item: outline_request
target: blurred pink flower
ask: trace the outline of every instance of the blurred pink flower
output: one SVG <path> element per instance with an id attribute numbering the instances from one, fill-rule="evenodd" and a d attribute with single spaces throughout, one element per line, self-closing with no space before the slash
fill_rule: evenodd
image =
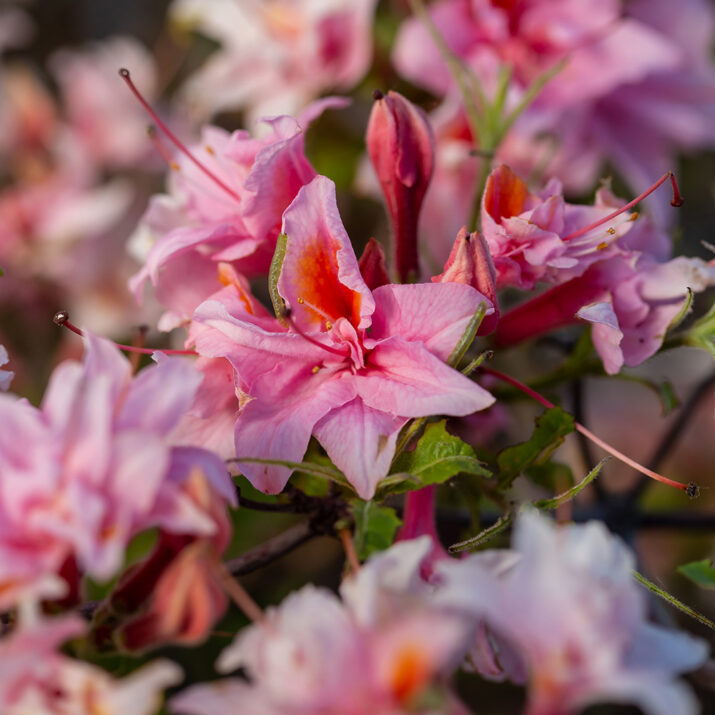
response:
<path id="1" fill-rule="evenodd" d="M 0 487 L 2 507 L 0 514 L 0 564 L 3 607 L 10 607 L 25 590 L 59 572 L 68 556 L 75 556 L 81 572 L 105 581 L 121 568 L 127 543 L 137 532 L 155 525 L 179 533 L 212 534 L 217 526 L 196 508 L 182 490 L 189 466 L 199 469 L 222 499 L 236 503 L 233 488 L 222 460 L 206 451 L 188 447 L 172 448 L 166 439 L 191 403 L 200 379 L 188 360 L 164 358 L 132 379 L 130 364 L 113 345 L 89 335 L 84 363 L 64 362 L 54 371 L 40 410 L 9 395 L 0 395 L 0 410 L 5 428 L 0 435 Z"/>
<path id="2" fill-rule="evenodd" d="M 0 709 L 4 715 L 27 715 L 32 712 L 47 715 L 123 715 L 129 712 L 139 715 L 153 715 L 162 702 L 162 690 L 182 680 L 181 670 L 177 665 L 166 660 L 154 661 L 124 679 L 115 679 L 104 670 L 89 663 L 67 657 L 57 650 L 68 639 L 82 635 L 87 626 L 78 618 L 67 616 L 62 618 L 46 619 L 36 617 L 30 622 L 21 622 L 14 632 L 0 639 Z"/>
<path id="3" fill-rule="evenodd" d="M 268 610 L 265 621 L 240 633 L 233 645 L 223 652 L 216 666 L 223 672 L 245 667 L 252 685 L 233 680 L 193 687 L 172 700 L 172 711 L 182 713 L 223 715 L 240 707 L 242 712 L 293 715 L 301 713 L 360 715 L 397 715 L 404 712 L 459 714 L 468 712 L 444 686 L 444 677 L 459 663 L 469 639 L 470 630 L 464 618 L 430 607 L 430 588 L 419 576 L 420 565 L 430 549 L 428 539 L 401 543 L 368 561 L 355 576 L 342 583 L 343 603 L 330 592 L 310 586 L 290 595 L 279 607 Z M 421 703 L 421 696 L 431 687 L 431 699 Z"/>
<path id="4" fill-rule="evenodd" d="M 221 46 L 185 84 L 183 94 L 190 111 L 203 118 L 219 111 L 245 109 L 253 122 L 264 116 L 297 113 L 326 90 L 352 88 L 367 71 L 372 53 L 372 22 L 376 0 L 272 0 L 268 2 L 236 2 L 232 0 L 175 0 L 170 11 L 173 20 L 219 42 Z"/>
<path id="5" fill-rule="evenodd" d="M 619 0 L 497 2 L 493 0 L 443 0 L 430 6 L 431 16 L 450 47 L 477 73 L 490 95 L 500 64 L 513 67 L 513 82 L 507 105 L 514 106 L 519 95 L 536 77 L 566 57 L 566 66 L 549 82 L 515 126 L 497 155 L 523 173 L 538 169 L 562 180 L 569 191 L 586 192 L 594 183 L 605 161 L 616 167 L 634 188 L 647 185 L 652 178 L 673 167 L 675 151 L 712 145 L 715 140 L 711 127 L 715 114 L 715 72 L 711 58 L 715 12 L 706 0 L 689 0 L 676 6 L 666 0 L 623 3 Z M 413 17 L 401 27 L 392 56 L 398 71 L 413 82 L 443 96 L 454 92 L 454 82 L 424 27 Z M 663 202 L 651 203 L 656 210 Z"/>
<path id="6" fill-rule="evenodd" d="M 236 455 L 241 458 L 261 458 L 300 461 L 313 433 L 362 498 L 370 498 L 390 466 L 399 430 L 408 418 L 437 414 L 465 415 L 492 404 L 491 395 L 444 363 L 482 300 L 489 302 L 472 287 L 456 283 L 399 285 L 385 285 L 371 292 L 363 280 L 349 239 L 338 214 L 333 183 L 319 176 L 302 189 L 284 214 L 282 231 L 289 239 L 277 288 L 290 310 L 290 329 L 276 320 L 251 314 L 228 288 L 200 306 L 192 318 L 199 325 L 192 336 L 200 355 L 228 358 L 237 372 L 237 385 L 245 395 L 236 423 Z M 242 463 L 242 472 L 258 488 L 271 494 L 281 491 L 292 470 L 282 466 Z"/>
<path id="7" fill-rule="evenodd" d="M 636 704 L 650 715 L 688 714 L 697 712 L 694 696 L 685 686 L 673 679 L 676 674 L 697 668 L 707 657 L 707 644 L 688 635 L 654 626 L 646 620 L 646 594 L 632 577 L 633 556 L 601 523 L 593 522 L 583 526 L 556 526 L 535 512 L 522 513 L 515 534 L 513 556 L 496 568 L 490 551 L 460 561 L 442 562 L 436 567 L 444 582 L 436 602 L 484 620 L 488 629 L 509 646 L 527 669 L 529 682 L 527 714 L 532 715 L 552 715 L 576 712 L 588 705 L 604 701 Z"/>
<path id="8" fill-rule="evenodd" d="M 76 150 L 82 152 L 87 162 L 100 168 L 119 169 L 145 164 L 154 154 L 146 133 L 147 117 L 145 111 L 122 86 L 117 74 L 117 67 L 132 67 L 142 93 L 151 101 L 156 95 L 156 70 L 150 53 L 134 38 L 116 36 L 78 50 L 62 49 L 50 58 L 50 67 L 59 85 L 66 124 L 66 129 Z"/>

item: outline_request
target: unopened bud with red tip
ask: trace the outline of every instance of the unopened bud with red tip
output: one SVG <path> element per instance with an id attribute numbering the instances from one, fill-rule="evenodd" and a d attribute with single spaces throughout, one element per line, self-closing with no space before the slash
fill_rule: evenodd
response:
<path id="1" fill-rule="evenodd" d="M 367 128 L 367 149 L 381 185 L 387 206 L 394 238 L 397 273 L 401 281 L 405 282 L 419 277 L 419 266 L 417 244 L 418 217 L 434 168 L 435 143 L 433 133 L 426 114 L 398 93 L 391 91 L 384 95 L 380 92 L 374 92 L 375 100 Z"/>
<path id="2" fill-rule="evenodd" d="M 494 308 L 494 313 L 485 316 L 478 331 L 477 335 L 487 335 L 495 331 L 499 318 L 499 311 L 496 293 L 496 272 L 486 239 L 477 232 L 469 234 L 464 226 L 458 234 L 442 274 L 432 278 L 432 282 L 454 282 L 467 284 L 472 286 L 490 300 Z"/>
<path id="3" fill-rule="evenodd" d="M 363 279 L 370 289 L 372 291 L 381 286 L 386 285 L 391 283 L 386 263 L 384 251 L 382 247 L 374 238 L 370 238 L 359 261 L 359 268 Z"/>

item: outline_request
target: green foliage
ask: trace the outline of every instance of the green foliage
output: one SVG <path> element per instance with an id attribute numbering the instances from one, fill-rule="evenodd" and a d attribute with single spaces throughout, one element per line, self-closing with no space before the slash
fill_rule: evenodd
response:
<path id="1" fill-rule="evenodd" d="M 362 561 L 366 559 L 372 554 L 389 548 L 393 543 L 397 530 L 402 523 L 393 508 L 381 506 L 372 501 L 366 501 L 355 499 L 350 502 L 352 512 L 355 522 L 354 543 L 358 558 Z"/>
<path id="2" fill-rule="evenodd" d="M 460 473 L 474 474 L 487 477 L 492 475 L 476 457 L 473 447 L 447 432 L 445 420 L 428 425 L 414 450 L 401 453 L 393 464 L 393 471 L 398 479 L 392 481 L 384 480 L 381 486 L 382 490 L 389 493 L 398 493 L 420 488 L 429 485 L 442 483 Z"/>
<path id="3" fill-rule="evenodd" d="M 562 444 L 564 437 L 574 430 L 574 418 L 557 406 L 547 410 L 535 420 L 535 429 L 531 438 L 527 441 L 507 448 L 501 451 L 497 458 L 499 469 L 499 485 L 503 488 L 508 488 L 517 476 L 533 465 L 543 464 L 558 446 Z"/>
<path id="4" fill-rule="evenodd" d="M 707 350 L 715 359 L 715 304 L 714 302 L 707 314 L 693 324 L 686 337 L 685 342 L 690 345 Z"/>
<path id="5" fill-rule="evenodd" d="M 715 589 L 715 566 L 711 559 L 702 559 L 704 560 L 687 563 L 677 568 L 679 572 L 698 585 L 704 588 Z"/>

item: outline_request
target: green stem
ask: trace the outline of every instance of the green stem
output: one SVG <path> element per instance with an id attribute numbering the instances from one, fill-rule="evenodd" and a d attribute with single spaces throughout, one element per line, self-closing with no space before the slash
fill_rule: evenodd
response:
<path id="1" fill-rule="evenodd" d="M 632 574 L 634 578 L 651 591 L 677 609 L 711 629 L 715 630 L 715 622 L 714 622 L 685 604 L 681 601 L 662 589 L 638 572 L 634 570 Z"/>

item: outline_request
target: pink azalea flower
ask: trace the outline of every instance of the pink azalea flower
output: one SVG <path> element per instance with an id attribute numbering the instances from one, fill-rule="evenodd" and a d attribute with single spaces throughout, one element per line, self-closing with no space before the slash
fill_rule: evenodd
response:
<path id="1" fill-rule="evenodd" d="M 371 32 L 375 0 L 301 0 L 290 2 L 280 0 L 269 3 L 237 3 L 230 0 L 176 0 L 171 7 L 172 18 L 219 42 L 222 46 L 186 83 L 183 93 L 191 110 L 205 115 L 224 110 L 247 109 L 252 120 L 268 115 L 296 113 L 328 89 L 350 89 L 367 71 L 371 56 Z"/>
<path id="2" fill-rule="evenodd" d="M 377 712 L 389 715 L 405 712 L 435 712 L 419 698 L 429 686 L 436 686 L 444 701 L 437 712 L 454 715 L 467 712 L 440 682 L 457 664 L 464 652 L 471 631 L 464 618 L 430 607 L 431 589 L 419 576 L 420 565 L 431 548 L 428 539 L 402 543 L 368 561 L 355 576 L 342 584 L 343 603 L 330 592 L 309 585 L 288 597 L 278 608 L 268 609 L 265 622 L 245 629 L 219 659 L 216 667 L 223 672 L 245 667 L 252 685 L 230 680 L 192 688 L 172 700 L 173 712 L 196 714 L 207 713 L 210 704 L 217 715 L 233 712 L 238 705 L 242 711 L 297 715 L 301 713 L 360 715 Z"/>
<path id="3" fill-rule="evenodd" d="M 192 318 L 199 325 L 193 337 L 200 355 L 228 358 L 237 372 L 237 385 L 246 396 L 236 423 L 236 456 L 241 457 L 300 461 L 313 433 L 362 498 L 370 498 L 391 464 L 398 432 L 409 418 L 435 414 L 465 415 L 488 406 L 494 399 L 481 388 L 444 363 L 479 305 L 489 301 L 470 286 L 454 283 L 381 286 L 371 293 L 363 279 L 336 206 L 334 184 L 323 176 L 304 187 L 284 214 L 282 231 L 289 236 L 278 289 L 291 312 L 291 327 L 284 327 L 279 321 L 251 314 L 230 287 L 199 307 Z M 242 471 L 257 488 L 275 494 L 285 486 L 291 471 L 288 467 L 242 463 Z"/>
<path id="4" fill-rule="evenodd" d="M 609 194 L 598 193 L 595 206 L 575 205 L 564 201 L 559 183 L 552 179 L 538 196 L 531 193 L 524 182 L 504 164 L 494 170 L 488 178 L 482 201 L 482 229 L 496 269 L 498 286 L 511 285 L 531 290 L 537 282 L 560 283 L 582 274 L 593 263 L 623 252 L 619 247 L 618 239 L 631 229 L 632 215 L 625 212 L 610 222 L 573 238 L 569 236 L 613 213 L 614 206 L 608 203 Z"/>
<path id="5" fill-rule="evenodd" d="M 669 260 L 670 240 L 647 219 L 632 220 L 638 215 L 625 213 L 595 229 L 578 236 L 579 231 L 624 204 L 605 189 L 598 191 L 595 208 L 571 206 L 552 196 L 534 209 L 508 219 L 535 201 L 522 181 L 504 166 L 490 176 L 484 196 L 482 218 L 501 283 L 530 288 L 534 280 L 555 283 L 555 287 L 518 306 L 502 316 L 495 334 L 496 345 L 510 345 L 582 319 L 593 323 L 592 339 L 609 375 L 618 373 L 623 365 L 636 366 L 657 352 L 671 323 L 685 306 L 690 291 L 698 293 L 715 284 L 715 263 L 707 263 L 700 259 L 680 257 Z M 564 206 L 562 223 L 553 209 L 554 205 Z M 542 226 L 558 230 L 562 236 L 542 230 Z M 566 218 L 570 209 L 572 217 L 570 227 Z M 498 223 L 492 219 L 501 215 Z"/>
<path id="6" fill-rule="evenodd" d="M 697 712 L 694 697 L 684 685 L 673 679 L 676 674 L 698 667 L 708 655 L 706 644 L 687 635 L 658 627 L 647 622 L 645 593 L 632 577 L 633 555 L 598 522 L 557 527 L 536 513 L 527 512 L 519 519 L 514 542 L 514 557 L 499 568 L 488 562 L 488 554 L 478 554 L 461 561 L 442 562 L 437 569 L 445 581 L 437 602 L 483 619 L 489 629 L 507 643 L 527 668 L 529 683 L 528 715 L 553 715 L 577 712 L 588 705 L 604 701 L 636 704 L 650 715 Z"/>
<path id="7" fill-rule="evenodd" d="M 200 378 L 189 362 L 177 358 L 164 359 L 132 380 L 129 362 L 109 343 L 89 335 L 84 363 L 65 362 L 54 371 L 40 410 L 10 396 L 0 396 L 0 410 L 5 428 L 0 435 L 0 489 L 1 493 L 0 528 L 2 607 L 10 607 L 24 590 L 58 573 L 67 558 L 74 555 L 82 572 L 103 580 L 113 576 L 123 563 L 125 546 L 138 531 L 157 525 L 181 533 L 211 534 L 216 524 L 195 508 L 182 490 L 190 466 L 202 471 L 212 488 L 227 501 L 236 502 L 231 482 L 222 461 L 206 451 L 190 447 L 172 448 L 166 439 L 191 403 Z"/>
<path id="8" fill-rule="evenodd" d="M 153 198 L 134 241 L 135 247 L 147 241 L 146 233 L 158 237 L 145 257 L 145 266 L 130 280 L 130 288 L 140 300 L 145 280 L 152 279 L 158 300 L 170 309 L 160 323 L 160 328 L 168 330 L 189 318 L 198 304 L 233 277 L 227 277 L 224 264 L 248 276 L 267 272 L 280 228 L 280 216 L 302 186 L 312 180 L 316 173 L 304 155 L 304 130 L 326 107 L 345 107 L 346 101 L 336 98 L 328 98 L 315 103 L 296 119 L 285 116 L 264 120 L 272 131 L 261 139 L 253 139 L 244 131 L 229 133 L 216 127 L 205 127 L 202 141 L 190 150 L 204 168 L 203 170 L 182 153 L 177 156 L 170 178 L 170 193 Z"/>
<path id="9" fill-rule="evenodd" d="M 4 715 L 26 715 L 31 712 L 50 715 L 92 715 L 100 712 L 107 715 L 122 715 L 129 712 L 139 715 L 153 715 L 160 706 L 164 689 L 180 681 L 182 677 L 180 667 L 165 660 L 156 661 L 120 680 L 114 679 L 104 670 L 91 664 L 70 658 L 58 652 L 59 647 L 69 639 L 83 634 L 86 626 L 80 619 L 69 616 L 52 620 L 37 619 L 28 623 L 22 622 L 14 632 L 0 640 L 0 708 Z"/>

